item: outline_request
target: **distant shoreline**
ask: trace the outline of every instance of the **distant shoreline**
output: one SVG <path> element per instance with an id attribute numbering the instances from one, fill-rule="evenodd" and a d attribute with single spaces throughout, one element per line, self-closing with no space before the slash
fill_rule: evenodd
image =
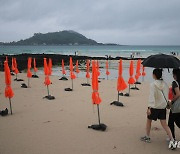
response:
<path id="1" fill-rule="evenodd" d="M 127 60 L 135 60 L 139 59 L 143 60 L 145 58 L 139 57 L 139 58 L 121 57 L 100 57 L 82 56 L 71 55 L 53 54 L 47 54 L 43 53 L 41 54 L 37 54 L 23 53 L 21 54 L 16 54 L 12 55 L 6 54 L 0 55 L 0 71 L 3 71 L 4 64 L 3 63 L 5 60 L 7 55 L 8 56 L 9 62 L 9 66 L 11 66 L 11 61 L 12 57 L 15 57 L 17 61 L 18 65 L 18 69 L 21 71 L 22 70 L 27 69 L 27 61 L 28 57 L 36 58 L 36 61 L 37 67 L 43 67 L 43 58 L 51 58 L 53 62 L 53 65 L 61 65 L 62 58 L 64 61 L 65 65 L 68 64 L 69 64 L 69 58 L 72 57 L 74 62 L 76 62 L 77 59 L 81 65 L 81 63 L 85 63 L 85 60 L 89 59 L 90 60 L 120 60 L 118 59 Z"/>

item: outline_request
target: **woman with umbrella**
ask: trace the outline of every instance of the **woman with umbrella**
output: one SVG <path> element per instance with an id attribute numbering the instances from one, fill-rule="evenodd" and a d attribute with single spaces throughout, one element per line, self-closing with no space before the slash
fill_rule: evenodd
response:
<path id="1" fill-rule="evenodd" d="M 179 96 L 180 98 L 180 85 L 179 87 L 180 83 L 180 69 L 173 69 L 173 77 L 175 81 L 172 82 L 172 88 L 173 98 L 171 102 L 170 101 L 170 105 L 178 99 L 180 99 Z M 176 113 L 173 113 L 171 109 L 170 111 L 168 125 L 172 133 L 174 140 L 175 138 L 175 127 L 174 123 L 176 123 L 176 124 L 180 129 L 180 112 Z"/>
<path id="2" fill-rule="evenodd" d="M 168 98 L 168 87 L 166 83 L 162 80 L 162 69 L 154 69 L 153 72 L 153 79 L 155 80 L 152 84 L 151 82 L 150 91 L 149 100 L 147 112 L 147 116 L 146 131 L 146 136 L 142 137 L 141 136 L 141 141 L 143 141 L 149 143 L 151 142 L 150 137 L 150 133 L 152 120 L 156 121 L 158 118 L 160 121 L 162 126 L 168 135 L 170 139 L 170 140 L 169 144 L 171 145 L 174 140 L 171 131 L 166 122 L 166 107 L 167 105 L 166 98 Z"/>

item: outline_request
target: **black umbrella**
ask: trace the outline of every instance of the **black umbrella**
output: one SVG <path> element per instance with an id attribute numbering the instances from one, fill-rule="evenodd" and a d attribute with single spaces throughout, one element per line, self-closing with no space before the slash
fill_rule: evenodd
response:
<path id="1" fill-rule="evenodd" d="M 180 60 L 174 56 L 170 55 L 162 54 L 158 54 L 156 55 L 152 55 L 146 58 L 142 63 L 143 66 L 146 67 L 161 68 L 180 68 Z"/>

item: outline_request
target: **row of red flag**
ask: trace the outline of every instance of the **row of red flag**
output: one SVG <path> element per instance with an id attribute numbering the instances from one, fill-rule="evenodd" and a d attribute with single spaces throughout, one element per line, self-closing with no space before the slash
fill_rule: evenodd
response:
<path id="1" fill-rule="evenodd" d="M 100 74 L 98 61 L 93 60 L 92 63 L 92 91 L 93 89 L 92 96 L 93 104 L 99 104 L 101 101 L 101 99 L 98 92 L 98 77 Z M 130 77 L 129 76 L 128 84 L 134 84 L 136 79 L 137 82 L 138 80 L 141 75 L 143 76 L 147 75 L 146 74 L 144 70 L 144 67 L 142 67 L 142 74 L 140 73 L 141 69 L 141 60 L 138 60 L 137 62 L 136 69 L 135 80 L 133 76 L 134 72 L 133 60 L 130 61 L 129 73 Z M 4 61 L 5 81 L 6 85 L 5 92 L 5 97 L 11 99 L 14 95 L 13 91 L 11 87 L 11 78 L 10 69 L 8 65 L 8 59 L 7 57 L 5 63 Z M 45 79 L 44 84 L 48 87 L 51 83 L 49 76 L 52 74 L 52 59 L 50 58 L 47 64 L 47 60 L 48 59 L 44 58 L 44 69 Z M 127 87 L 127 85 L 123 78 L 123 71 L 122 60 L 120 60 L 119 63 L 119 67 L 117 83 L 117 91 L 122 91 L 126 89 Z M 32 57 L 28 58 L 27 69 L 27 75 L 28 79 L 32 77 L 31 69 Z M 17 75 L 19 72 L 17 65 L 16 58 L 12 58 L 12 64 L 11 68 L 13 72 Z M 70 77 L 72 80 L 76 78 L 76 74 L 75 76 L 73 69 L 74 70 L 73 64 L 72 57 L 70 57 L 70 67 L 69 65 L 70 73 Z M 86 77 L 87 79 L 90 78 L 90 62 L 88 59 L 86 62 Z M 111 74 L 110 73 L 108 69 L 109 67 L 108 61 L 106 61 L 106 74 L 107 76 Z M 37 72 L 38 70 L 36 66 L 36 60 L 34 57 L 33 61 L 34 67 L 34 72 Z M 66 73 L 64 66 L 64 62 L 62 59 L 62 74 L 65 75 Z M 80 71 L 78 67 L 78 61 L 76 61 L 76 73 L 79 73 Z"/>

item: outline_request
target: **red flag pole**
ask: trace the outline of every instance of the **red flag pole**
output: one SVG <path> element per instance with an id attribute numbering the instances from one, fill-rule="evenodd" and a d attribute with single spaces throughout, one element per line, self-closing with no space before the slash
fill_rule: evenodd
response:
<path id="1" fill-rule="evenodd" d="M 72 91 L 73 89 L 73 78 L 72 80 Z"/>
<path id="2" fill-rule="evenodd" d="M 100 126 L 100 113 L 99 108 L 99 104 L 97 104 L 98 116 L 98 120 Z"/>
<path id="3" fill-rule="evenodd" d="M 49 88 L 47 84 L 47 89 L 48 95 L 49 97 Z"/>
<path id="4" fill-rule="evenodd" d="M 10 107 L 11 113 L 12 116 L 12 107 L 11 102 L 11 98 L 9 98 Z"/>

